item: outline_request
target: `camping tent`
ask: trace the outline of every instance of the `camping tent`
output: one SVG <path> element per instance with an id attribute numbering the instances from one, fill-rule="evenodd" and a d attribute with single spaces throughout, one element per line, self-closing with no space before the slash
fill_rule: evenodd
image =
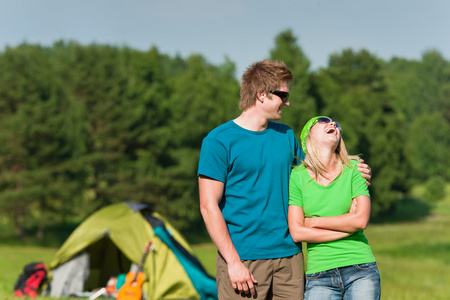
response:
<path id="1" fill-rule="evenodd" d="M 112 205 L 102 208 L 89 217 L 75 229 L 55 255 L 49 266 L 51 282 L 51 289 L 50 296 L 55 297 L 67 296 L 94 290 L 106 285 L 110 277 L 128 272 L 132 266 L 139 264 L 143 256 L 145 246 L 151 241 L 155 248 L 149 252 L 143 265 L 143 269 L 146 279 L 143 285 L 143 292 L 147 300 L 162 299 L 217 299 L 217 291 L 215 279 L 209 276 L 195 256 L 187 241 L 159 214 L 150 210 L 147 205 L 128 202 Z"/>

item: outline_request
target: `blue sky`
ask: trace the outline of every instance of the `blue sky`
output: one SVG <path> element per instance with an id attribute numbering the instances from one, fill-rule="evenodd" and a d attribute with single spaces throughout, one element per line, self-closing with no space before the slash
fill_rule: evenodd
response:
<path id="1" fill-rule="evenodd" d="M 389 59 L 395 56 L 410 59 L 420 59 L 423 52 L 432 49 L 439 50 L 446 59 L 450 59 L 450 1 L 446 0 L 308 0 L 226 0 L 16 0 L 0 0 L 0 51 L 4 50 L 6 46 L 13 47 L 23 42 L 51 45 L 58 40 L 75 40 L 83 44 L 96 43 L 133 47 L 144 51 L 155 45 L 162 53 L 186 57 L 193 53 L 201 53 L 210 63 L 219 64 L 225 61 L 225 57 L 236 63 L 239 77 L 244 69 L 254 61 L 267 58 L 274 43 L 275 36 L 285 29 L 292 29 L 301 47 L 311 62 L 311 70 L 327 65 L 329 55 L 347 48 L 358 50 L 364 48 L 380 58 Z"/>

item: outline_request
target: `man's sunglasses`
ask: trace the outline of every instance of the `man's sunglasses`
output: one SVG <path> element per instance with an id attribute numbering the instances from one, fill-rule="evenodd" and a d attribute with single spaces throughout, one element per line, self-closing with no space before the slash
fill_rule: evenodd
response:
<path id="1" fill-rule="evenodd" d="M 317 123 L 324 124 L 331 123 L 329 122 L 334 122 L 337 128 L 341 131 L 342 131 L 342 129 L 339 123 L 329 118 L 323 117 L 321 117 L 317 119 Z"/>
<path id="2" fill-rule="evenodd" d="M 273 94 L 279 97 L 280 97 L 280 98 L 283 102 L 287 102 L 289 98 L 289 92 L 287 92 L 276 90 L 270 90 L 269 93 Z"/>

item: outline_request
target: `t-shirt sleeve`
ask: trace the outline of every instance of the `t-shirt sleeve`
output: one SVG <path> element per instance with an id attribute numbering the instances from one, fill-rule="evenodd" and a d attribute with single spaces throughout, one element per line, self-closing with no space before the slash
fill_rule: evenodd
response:
<path id="1" fill-rule="evenodd" d="M 352 173 L 353 171 L 352 178 L 352 198 L 354 198 L 358 196 L 365 195 L 370 197 L 370 195 L 367 184 L 366 185 L 366 180 L 365 178 L 361 176 L 362 172 L 357 171 L 357 166 L 355 165 L 359 162 L 355 161 L 351 161 L 353 166 Z"/>
<path id="2" fill-rule="evenodd" d="M 289 187 L 289 205 L 293 205 L 303 207 L 303 200 L 300 185 L 300 176 L 299 172 L 294 169 L 293 169 L 291 173 Z"/>
<path id="3" fill-rule="evenodd" d="M 227 173 L 227 152 L 223 144 L 218 140 L 214 137 L 206 136 L 203 141 L 201 149 L 199 162 L 197 176 L 203 175 L 222 182 L 225 182 Z"/>

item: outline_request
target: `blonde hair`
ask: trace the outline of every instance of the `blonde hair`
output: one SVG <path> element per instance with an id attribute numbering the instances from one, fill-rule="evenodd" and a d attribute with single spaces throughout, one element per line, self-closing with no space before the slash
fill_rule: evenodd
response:
<path id="1" fill-rule="evenodd" d="M 290 84 L 293 80 L 293 76 L 291 72 L 284 62 L 267 60 L 263 60 L 254 63 L 246 69 L 242 77 L 239 107 L 243 111 L 255 105 L 257 97 L 257 93 L 261 91 L 261 90 L 267 93 L 271 90 L 276 90 L 284 83 Z"/>
<path id="2" fill-rule="evenodd" d="M 305 158 L 302 163 L 305 167 L 310 169 L 314 174 L 314 178 L 318 178 L 319 175 L 325 178 L 330 179 L 325 176 L 326 168 L 322 163 L 319 158 L 318 150 L 315 144 L 308 134 L 306 138 L 306 147 L 308 150 L 305 154 Z M 335 150 L 336 156 L 336 162 L 338 170 L 337 176 L 343 172 L 345 164 L 346 165 L 352 168 L 350 160 L 359 160 L 361 156 L 357 155 L 349 155 L 345 146 L 344 140 L 343 140 L 341 135 L 338 145 Z"/>

